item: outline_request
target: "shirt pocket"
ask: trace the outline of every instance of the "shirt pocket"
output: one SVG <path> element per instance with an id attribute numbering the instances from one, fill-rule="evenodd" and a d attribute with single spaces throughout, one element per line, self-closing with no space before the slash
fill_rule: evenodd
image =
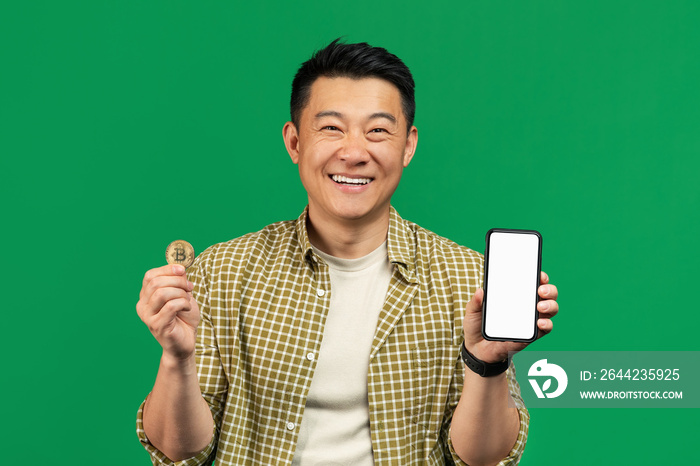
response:
<path id="1" fill-rule="evenodd" d="M 412 367 L 413 406 L 411 413 L 411 422 L 423 428 L 426 436 L 438 436 L 446 399 L 446 392 L 451 376 L 445 363 L 445 358 L 449 351 L 449 346 L 438 344 L 414 346 L 411 351 Z"/>

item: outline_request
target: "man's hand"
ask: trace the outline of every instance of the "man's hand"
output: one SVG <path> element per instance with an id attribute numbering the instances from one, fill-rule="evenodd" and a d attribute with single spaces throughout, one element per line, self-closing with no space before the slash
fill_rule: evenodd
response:
<path id="1" fill-rule="evenodd" d="M 181 360 L 191 358 L 194 354 L 197 328 L 200 318 L 199 308 L 191 293 L 195 285 L 187 280 L 184 266 L 173 264 L 149 270 L 144 277 L 140 297 L 136 307 L 139 316 L 163 348 L 163 356 Z"/>
<path id="2" fill-rule="evenodd" d="M 483 289 L 478 289 L 467 305 L 464 325 L 465 345 L 469 352 L 482 361 L 489 363 L 505 360 L 510 352 L 516 352 L 525 348 L 529 343 L 484 340 L 481 332 L 482 322 Z M 557 302 L 558 292 L 556 286 L 549 284 L 549 278 L 545 272 L 541 272 L 540 285 L 538 289 L 538 294 L 541 299 L 536 306 L 539 313 L 539 318 L 537 322 L 538 332 L 538 339 L 550 332 L 553 327 L 551 318 L 557 314 L 559 308 Z"/>
<path id="3" fill-rule="evenodd" d="M 210 409 L 201 394 L 194 355 L 197 329 L 200 319 L 199 308 L 191 293 L 195 285 L 187 280 L 184 267 L 178 263 L 150 270 L 145 274 L 139 300 L 136 307 L 140 317 L 163 348 L 161 362 L 155 384 L 144 405 L 143 418 L 144 432 L 151 443 L 173 461 L 180 461 L 194 456 L 203 450 L 211 440 L 214 424 Z"/>
<path id="4" fill-rule="evenodd" d="M 511 397 L 507 380 L 507 374 L 503 373 L 492 377 L 481 377 L 467 369 L 461 397 L 453 416 L 451 428 L 451 438 L 456 452 L 461 459 L 469 464 L 494 464 L 506 456 L 513 446 L 517 438 L 520 425 L 518 410 L 507 402 Z M 493 363 L 505 360 L 511 351 L 519 351 L 526 347 L 527 343 L 485 340 L 481 334 L 482 318 L 483 290 L 478 289 L 467 305 L 464 323 L 465 346 L 475 357 L 487 363 Z M 553 330 L 551 318 L 558 313 L 557 288 L 549 283 L 549 277 L 542 271 L 538 293 L 541 299 L 537 306 L 539 313 L 537 339 Z"/>

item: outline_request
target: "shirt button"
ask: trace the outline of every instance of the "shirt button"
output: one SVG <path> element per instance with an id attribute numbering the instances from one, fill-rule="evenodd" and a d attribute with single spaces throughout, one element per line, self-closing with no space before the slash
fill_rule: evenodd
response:
<path id="1" fill-rule="evenodd" d="M 311 352 L 306 355 L 307 360 L 312 361 L 314 361 L 315 357 L 315 354 Z"/>
<path id="2" fill-rule="evenodd" d="M 286 428 L 291 431 L 295 429 L 295 424 L 293 422 L 289 422 L 286 424 Z"/>
<path id="3" fill-rule="evenodd" d="M 317 290 L 317 294 L 319 297 L 323 297 L 325 294 L 326 293 L 325 290 L 321 289 L 319 289 Z"/>

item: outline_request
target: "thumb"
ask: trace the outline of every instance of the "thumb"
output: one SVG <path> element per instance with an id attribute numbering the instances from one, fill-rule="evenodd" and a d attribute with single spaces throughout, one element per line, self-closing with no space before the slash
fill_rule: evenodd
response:
<path id="1" fill-rule="evenodd" d="M 484 294 L 483 289 L 479 288 L 474 294 L 471 300 L 467 304 L 466 309 L 466 315 L 481 314 L 482 311 L 483 299 Z"/>

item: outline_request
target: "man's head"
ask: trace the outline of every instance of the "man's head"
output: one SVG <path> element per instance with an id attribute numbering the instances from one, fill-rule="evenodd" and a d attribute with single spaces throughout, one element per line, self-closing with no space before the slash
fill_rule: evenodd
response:
<path id="1" fill-rule="evenodd" d="M 326 77 L 330 78 L 343 77 L 354 79 L 377 78 L 387 81 L 392 84 L 398 89 L 401 96 L 402 108 L 407 124 L 407 132 L 412 127 L 415 114 L 415 86 L 413 78 L 409 69 L 400 59 L 383 48 L 373 47 L 366 43 L 345 44 L 336 39 L 323 49 L 318 51 L 300 67 L 293 81 L 290 108 L 292 122 L 299 128 L 302 110 L 308 103 L 312 85 L 320 77 Z"/>
<path id="2" fill-rule="evenodd" d="M 285 145 L 293 163 L 298 165 L 300 177 L 309 197 L 308 223 L 310 239 L 315 242 L 314 235 L 322 230 L 329 232 L 348 227 L 355 231 L 376 231 L 388 228 L 391 198 L 398 185 L 404 168 L 408 166 L 415 152 L 418 137 L 417 130 L 409 120 L 413 115 L 413 81 L 408 70 L 399 59 L 384 50 L 363 44 L 346 45 L 335 42 L 320 52 L 302 66 L 294 81 L 292 100 L 292 121 L 285 123 L 283 130 Z M 409 95 L 408 100 L 401 88 Z"/>

